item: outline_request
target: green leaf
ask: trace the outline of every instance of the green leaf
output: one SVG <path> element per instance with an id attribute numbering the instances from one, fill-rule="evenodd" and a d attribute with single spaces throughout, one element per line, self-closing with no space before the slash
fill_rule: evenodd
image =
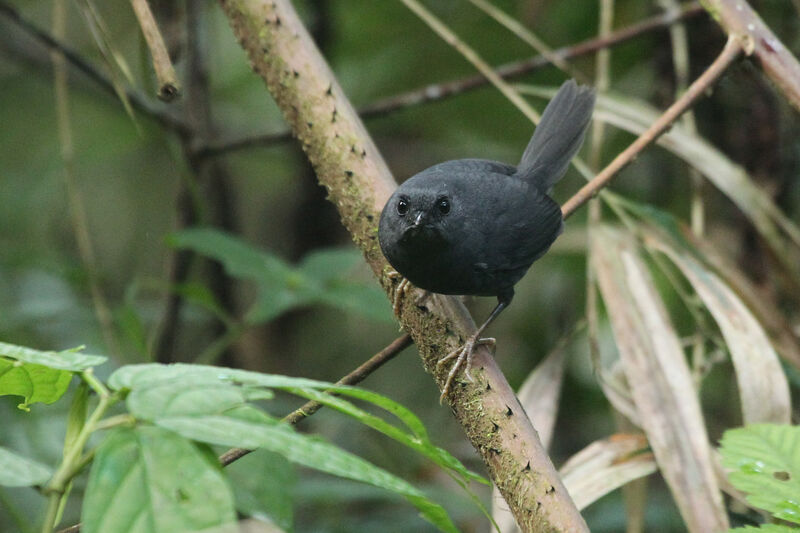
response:
<path id="1" fill-rule="evenodd" d="M 306 276 L 317 281 L 324 282 L 344 277 L 364 258 L 358 250 L 351 248 L 329 248 L 312 251 L 305 256 L 297 269 Z"/>
<path id="2" fill-rule="evenodd" d="M 259 249 L 231 235 L 212 229 L 195 228 L 176 233 L 169 237 L 169 241 L 173 246 L 190 249 L 221 262 L 230 275 L 255 282 L 258 289 L 255 301 L 246 314 L 246 323 L 255 324 L 267 322 L 294 308 L 321 303 L 388 323 L 393 320 L 386 296 L 376 284 L 359 282 L 347 279 L 347 275 L 359 261 L 360 255 L 356 250 L 341 248 L 324 249 L 309 253 L 296 268 L 274 255 Z"/>
<path id="3" fill-rule="evenodd" d="M 297 433 L 290 427 L 284 424 L 264 424 L 222 416 L 212 416 L 161 418 L 156 423 L 160 426 L 176 432 L 188 438 L 212 444 L 250 449 L 262 448 L 282 455 L 292 462 L 338 476 L 370 484 L 403 496 L 418 509 L 424 518 L 444 531 L 458 531 L 445 510 L 439 505 L 431 501 L 420 491 L 405 481 L 368 462 L 325 441 Z"/>
<path id="4" fill-rule="evenodd" d="M 47 467 L 37 462 L 19 455 L 3 447 L 0 447 L 0 486 L 19 487 L 41 485 L 47 482 L 52 474 L 51 470 Z"/>
<path id="5" fill-rule="evenodd" d="M 0 342 L 0 357 L 6 357 L 27 363 L 31 363 L 45 366 L 55 369 L 79 372 L 104 363 L 107 359 L 106 357 L 79 353 L 84 347 L 79 347 L 58 352 L 50 351 L 41 351 L 25 347 Z"/>
<path id="6" fill-rule="evenodd" d="M 29 404 L 40 402 L 47 404 L 51 404 L 58 400 L 67 390 L 72 376 L 72 372 L 50 368 L 45 366 L 18 361 L 14 361 L 0 357 L 0 395 L 12 395 L 21 396 L 24 400 L 18 407 L 24 410 L 29 410 Z"/>
<path id="7" fill-rule="evenodd" d="M 339 281 L 330 283 L 318 297 L 319 301 L 347 312 L 351 312 L 386 323 L 393 323 L 395 319 L 391 311 L 391 306 L 385 294 L 377 285 L 352 282 Z"/>
<path id="8" fill-rule="evenodd" d="M 82 381 L 76 390 L 71 404 L 67 419 L 67 424 L 64 442 L 64 455 L 70 449 L 84 426 L 86 421 L 88 401 L 89 387 L 87 383 Z"/>
<path id="9" fill-rule="evenodd" d="M 799 529 L 779 524 L 763 524 L 758 527 L 748 525 L 740 528 L 729 529 L 729 533 L 741 533 L 745 532 L 754 533 L 797 533 Z"/>
<path id="10" fill-rule="evenodd" d="M 403 413 L 395 410 L 398 404 L 392 406 L 395 415 L 405 422 L 410 422 L 409 426 L 420 429 L 415 438 L 382 419 L 363 410 L 345 400 L 317 390 L 288 388 L 288 391 L 319 402 L 325 405 L 350 416 L 365 425 L 380 432 L 431 460 L 439 466 L 460 476 L 462 485 L 471 480 L 490 485 L 484 478 L 470 471 L 459 461 L 445 450 L 434 445 L 429 441 L 424 428 L 414 414 L 402 407 Z M 379 406 L 386 398 L 371 392 L 372 397 L 358 394 L 363 400 L 368 398 Z M 355 396 L 353 389 L 341 393 Z"/>
<path id="11" fill-rule="evenodd" d="M 216 384 L 260 386 L 267 388 L 294 387 L 327 388 L 336 386 L 327 382 L 310 379 L 260 373 L 256 372 L 212 366 L 179 363 L 171 364 L 148 363 L 123 366 L 113 372 L 108 381 L 109 386 L 116 390 L 148 387 L 160 382 L 175 381 L 180 384 Z"/>
<path id="12" fill-rule="evenodd" d="M 800 427 L 796 426 L 768 424 L 757 424 L 726 431 L 721 441 L 722 465 L 730 470 L 729 479 L 734 486 L 747 494 L 747 501 L 757 507 L 771 512 L 776 518 L 800 524 Z"/>
<path id="13" fill-rule="evenodd" d="M 293 527 L 293 494 L 297 476 L 293 465 L 281 455 L 263 450 L 256 450 L 226 467 L 225 471 L 230 477 L 234 492 L 237 510 L 244 515 L 259 518 L 267 518 L 285 531 L 291 531 Z"/>
<path id="14" fill-rule="evenodd" d="M 220 231 L 209 228 L 193 228 L 171 234 L 167 239 L 169 244 L 178 248 L 188 248 L 202 255 L 213 258 L 223 264 L 225 269 L 230 275 L 259 282 L 260 285 L 270 285 L 283 283 L 292 270 L 288 264 L 278 257 L 258 249 L 240 239 Z"/>
<path id="15" fill-rule="evenodd" d="M 135 389 L 127 397 L 126 404 L 131 414 L 140 419 L 151 421 L 164 417 L 205 415 L 212 414 L 223 414 L 227 411 L 246 405 L 249 400 L 268 399 L 273 396 L 271 392 L 260 389 L 237 387 L 227 384 L 194 384 L 177 381 L 156 384 L 152 386 Z"/>
<path id="16" fill-rule="evenodd" d="M 489 484 L 485 479 L 468 470 L 455 457 L 430 442 L 425 426 L 415 414 L 402 405 L 384 396 L 367 390 L 320 381 L 209 366 L 182 364 L 164 365 L 156 364 L 122 366 L 109 377 L 109 385 L 114 389 L 128 388 L 132 390 L 127 399 L 128 408 L 133 415 L 149 421 L 168 416 L 220 414 L 253 400 L 270 398 L 264 389 L 278 389 L 319 401 L 351 416 L 362 423 L 410 447 L 460 477 L 464 483 L 471 480 Z M 320 392 L 320 390 L 336 393 L 371 403 L 391 413 L 410 430 L 410 434 L 342 399 Z"/>
<path id="17" fill-rule="evenodd" d="M 142 426 L 133 429 L 118 428 L 110 432 L 98 448 L 91 470 L 82 511 L 82 531 L 89 533 L 165 533 L 198 531 L 234 522 L 236 517 L 231 489 L 216 460 L 209 450 L 201 448 L 173 432 L 158 427 Z"/>

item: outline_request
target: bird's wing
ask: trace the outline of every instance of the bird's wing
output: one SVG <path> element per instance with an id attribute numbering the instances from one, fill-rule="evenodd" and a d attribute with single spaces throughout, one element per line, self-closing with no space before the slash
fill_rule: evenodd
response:
<path id="1" fill-rule="evenodd" d="M 531 184 L 514 178 L 498 178 L 492 192 L 487 194 L 488 201 L 495 205 L 487 205 L 489 212 L 496 213 L 494 221 L 483 230 L 488 243 L 494 269 L 510 271 L 528 268 L 531 263 L 543 255 L 561 232 L 563 227 L 563 220 L 560 206 L 547 195 Z"/>

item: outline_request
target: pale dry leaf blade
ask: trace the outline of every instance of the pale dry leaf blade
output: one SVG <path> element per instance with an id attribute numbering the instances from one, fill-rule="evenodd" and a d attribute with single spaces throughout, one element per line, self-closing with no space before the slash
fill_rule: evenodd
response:
<path id="1" fill-rule="evenodd" d="M 785 215 L 770 197 L 755 184 L 744 168 L 738 165 L 702 137 L 691 133 L 678 123 L 655 142 L 670 151 L 703 174 L 712 184 L 727 196 L 749 219 L 785 269 L 796 280 L 800 280 L 800 227 Z M 643 101 L 627 95 L 622 96 L 606 93 L 597 95 L 593 118 L 639 136 L 661 115 L 661 111 Z M 555 89 L 526 85 L 516 85 L 517 90 L 524 94 L 546 97 L 550 97 L 555 93 Z"/>
<path id="2" fill-rule="evenodd" d="M 569 493 L 579 510 L 584 509 L 603 496 L 632 481 L 656 472 L 658 468 L 652 454 L 644 452 L 647 447 L 647 440 L 643 435 L 627 434 L 618 434 L 592 443 L 569 459 L 561 468 L 560 473 Z"/>
<path id="3" fill-rule="evenodd" d="M 727 345 L 734 367 L 741 400 L 744 424 L 749 424 L 765 422 L 789 423 L 791 416 L 791 402 L 788 382 L 777 355 L 764 330 L 750 311 L 732 290 L 714 273 L 703 265 L 690 253 L 659 237 L 659 232 L 646 231 L 646 241 L 648 245 L 664 253 L 679 268 L 703 302 L 718 325 Z"/>
<path id="4" fill-rule="evenodd" d="M 592 254 L 601 294 L 605 304 L 634 401 L 641 416 L 641 422 L 659 466 L 690 532 L 722 531 L 728 528 L 727 516 L 713 471 L 711 453 L 699 403 L 684 353 L 648 271 L 639 254 L 637 245 L 629 235 L 605 226 L 592 229 Z"/>

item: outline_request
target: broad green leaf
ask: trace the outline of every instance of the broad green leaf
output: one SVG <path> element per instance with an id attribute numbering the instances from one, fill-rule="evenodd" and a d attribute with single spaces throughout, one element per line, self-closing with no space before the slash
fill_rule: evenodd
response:
<path id="1" fill-rule="evenodd" d="M 214 456 L 208 451 L 172 432 L 158 427 L 140 426 L 132 429 L 121 427 L 110 432 L 98 448 L 92 465 L 82 511 L 82 531 L 86 533 L 166 533 L 198 531 L 231 523 L 236 519 L 231 489 Z"/>
<path id="2" fill-rule="evenodd" d="M 285 287 L 278 287 L 273 290 L 267 291 L 264 290 L 260 291 L 258 299 L 246 313 L 246 323 L 253 325 L 268 322 L 276 318 L 291 309 L 310 305 L 314 303 L 314 296 L 308 292 L 306 287 L 302 287 L 302 292 L 299 283 L 305 283 L 298 281 L 298 286 L 294 289 L 289 289 Z"/>
<path id="3" fill-rule="evenodd" d="M 16 487 L 20 487 L 42 485 L 48 481 L 52 474 L 51 470 L 46 466 L 25 457 L 21 456 L 6 448 L 0 446 L 0 486 Z"/>
<path id="4" fill-rule="evenodd" d="M 148 387 L 160 382 L 171 381 L 175 380 L 179 383 L 188 384 L 220 384 L 258 386 L 269 388 L 296 387 L 323 388 L 338 387 L 331 383 L 317 380 L 261 373 L 250 371 L 220 367 L 179 363 L 171 364 L 148 363 L 123 366 L 113 372 L 108 381 L 110 387 L 116 390 Z"/>
<path id="5" fill-rule="evenodd" d="M 799 529 L 788 526 L 779 524 L 763 524 L 757 527 L 748 525 L 740 528 L 729 529 L 729 533 L 797 533 Z"/>
<path id="6" fill-rule="evenodd" d="M 249 401 L 271 397 L 265 389 L 278 389 L 318 401 L 351 416 L 360 422 L 408 446 L 457 475 L 465 482 L 472 480 L 488 484 L 485 479 L 469 471 L 452 455 L 431 443 L 424 425 L 414 413 L 400 404 L 379 394 L 354 387 L 342 386 L 326 382 L 209 366 L 180 364 L 168 365 L 147 364 L 122 367 L 110 376 L 109 385 L 115 389 L 128 388 L 133 390 L 127 397 L 128 408 L 134 416 L 148 420 L 172 416 L 222 414 Z M 333 392 L 371 403 L 391 413 L 410 430 L 410 434 L 340 398 L 321 392 L 321 390 Z"/>
<path id="7" fill-rule="evenodd" d="M 24 410 L 29 410 L 29 404 L 40 402 L 47 404 L 51 404 L 58 400 L 66 391 L 71 380 L 72 373 L 67 371 L 55 369 L 41 365 L 12 360 L 0 357 L 0 395 L 14 395 L 23 397 L 23 401 L 18 407 Z"/>
<path id="8" fill-rule="evenodd" d="M 287 263 L 278 257 L 258 249 L 238 238 L 220 231 L 209 228 L 193 228 L 171 234 L 167 239 L 169 244 L 178 248 L 188 248 L 200 254 L 214 259 L 222 263 L 226 271 L 233 276 L 251 280 L 267 286 L 282 284 L 291 273 L 292 269 Z"/>
<path id="9" fill-rule="evenodd" d="M 212 291 L 207 287 L 199 283 L 187 282 L 182 284 L 173 285 L 173 290 L 178 294 L 188 301 L 210 312 L 224 320 L 228 320 L 228 314 L 216 299 Z"/>
<path id="10" fill-rule="evenodd" d="M 298 266 L 298 270 L 305 275 L 320 282 L 324 282 L 345 277 L 353 268 L 363 260 L 362 254 L 354 248 L 329 248 L 310 252 L 306 255 Z"/>
<path id="11" fill-rule="evenodd" d="M 113 389 L 130 389 L 134 391 L 149 388 L 159 384 L 168 384 L 176 389 L 186 389 L 197 386 L 261 387 L 268 389 L 278 389 L 297 392 L 305 389 L 330 391 L 372 403 L 393 414 L 409 428 L 415 437 L 423 441 L 429 441 L 424 424 L 410 410 L 398 403 L 384 396 L 367 390 L 310 379 L 268 374 L 242 370 L 182 363 L 166 365 L 151 362 L 150 364 L 128 365 L 120 368 L 111 375 L 108 385 Z M 208 411 L 204 414 L 218 413 L 215 402 L 207 402 L 208 407 L 215 411 Z M 149 409 L 156 415 L 161 409 Z M 255 393 L 251 391 L 248 399 Z M 150 401 L 157 402 L 155 397 Z M 201 412 L 197 410 L 191 413 Z"/>
<path id="12" fill-rule="evenodd" d="M 293 527 L 293 508 L 294 488 L 297 478 L 294 466 L 282 455 L 264 450 L 256 450 L 226 467 L 225 471 L 231 480 L 234 492 L 237 510 L 244 515 L 259 518 L 267 518 L 285 531 L 291 531 Z M 305 502 L 306 495 L 302 494 Z"/>
<path id="13" fill-rule="evenodd" d="M 714 475 L 711 452 L 699 402 L 681 344 L 634 239 L 627 233 L 602 225 L 591 229 L 591 254 L 601 294 L 606 307 L 625 373 L 641 422 L 658 464 L 689 530 L 693 532 L 721 531 L 728 528 L 728 522 L 721 495 Z"/>
<path id="14" fill-rule="evenodd" d="M 724 433 L 721 443 L 722 464 L 729 472 L 729 480 L 738 489 L 747 494 L 747 501 L 757 507 L 771 512 L 775 517 L 800 525 L 800 427 L 796 426 L 769 424 L 757 424 L 729 430 Z"/>
<path id="15" fill-rule="evenodd" d="M 176 381 L 156 384 L 150 387 L 137 388 L 128 395 L 126 404 L 131 414 L 140 419 L 151 421 L 163 417 L 223 414 L 232 409 L 246 405 L 249 400 L 268 399 L 273 396 L 270 391 L 257 388 L 236 387 L 230 384 L 195 384 Z"/>
<path id="16" fill-rule="evenodd" d="M 421 438 L 415 438 L 382 419 L 359 408 L 347 401 L 323 392 L 310 389 L 301 389 L 289 388 L 288 391 L 318 402 L 350 416 L 361 423 L 380 432 L 426 457 L 441 467 L 449 470 L 461 477 L 464 483 L 473 480 L 489 485 L 489 482 L 482 477 L 467 470 L 462 463 L 446 451 L 432 444 L 424 434 Z M 415 416 L 409 412 L 410 416 Z"/>
<path id="17" fill-rule="evenodd" d="M 382 322 L 393 323 L 395 319 L 391 311 L 391 306 L 384 292 L 374 283 L 367 284 L 353 282 L 335 281 L 329 283 L 317 297 L 319 301 L 347 312 L 356 313 Z"/>
<path id="18" fill-rule="evenodd" d="M 79 372 L 104 363 L 108 359 L 105 357 L 80 353 L 83 347 L 75 348 L 58 352 L 50 351 L 42 351 L 15 345 L 0 342 L 0 357 L 5 357 L 28 363 L 32 363 L 49 367 L 55 369 Z"/>
<path id="19" fill-rule="evenodd" d="M 285 424 L 263 424 L 221 416 L 212 416 L 163 418 L 155 422 L 160 426 L 171 430 L 191 439 L 212 444 L 250 449 L 265 449 L 282 455 L 292 462 L 338 476 L 371 484 L 402 496 L 417 507 L 423 517 L 444 531 L 458 531 L 444 509 L 430 500 L 420 491 L 405 481 L 374 465 L 321 439 L 300 434 Z"/>
<path id="20" fill-rule="evenodd" d="M 190 249 L 221 262 L 228 273 L 234 276 L 254 281 L 258 289 L 254 303 L 246 314 L 246 320 L 250 325 L 267 322 L 294 308 L 322 303 L 378 320 L 391 321 L 392 317 L 384 294 L 375 283 L 360 283 L 346 278 L 361 256 L 357 251 L 349 249 L 328 249 L 312 252 L 295 268 L 280 258 L 257 248 L 231 235 L 212 229 L 188 229 L 170 236 L 169 241 L 173 246 Z"/>

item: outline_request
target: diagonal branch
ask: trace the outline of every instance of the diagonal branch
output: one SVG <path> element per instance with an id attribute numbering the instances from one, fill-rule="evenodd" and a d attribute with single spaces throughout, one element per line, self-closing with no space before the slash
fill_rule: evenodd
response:
<path id="1" fill-rule="evenodd" d="M 800 110 L 800 63 L 745 0 L 701 0 L 701 4 L 726 31 L 730 35 L 743 40 L 743 47 L 747 54 L 756 57 L 767 75 L 796 109 Z"/>
<path id="2" fill-rule="evenodd" d="M 740 55 L 742 48 L 739 40 L 731 35 L 728 40 L 722 52 L 708 68 L 686 91 L 681 97 L 677 100 L 643 133 L 625 150 L 621 153 L 607 166 L 568 200 L 562 207 L 562 212 L 565 219 L 572 215 L 577 209 L 593 197 L 605 186 L 646 147 L 667 131 L 672 124 L 701 96 L 702 96 Z"/>
<path id="3" fill-rule="evenodd" d="M 679 9 L 651 17 L 603 36 L 588 39 L 584 41 L 552 50 L 549 58 L 564 61 L 585 55 L 626 42 L 631 39 L 658 29 L 666 28 L 678 22 L 703 12 L 702 7 L 696 2 L 690 2 Z M 406 108 L 437 101 L 483 87 L 491 83 L 482 73 L 465 77 L 429 85 L 378 100 L 359 108 L 358 112 L 362 119 L 381 117 Z M 226 152 L 287 141 L 292 138 L 292 133 L 288 130 L 220 142 L 199 148 L 199 153 L 201 157 L 218 155 Z M 504 64 L 497 67 L 495 71 L 500 78 L 507 79 L 515 78 L 542 68 L 550 64 L 550 59 L 542 55 L 536 55 L 530 58 Z"/>
<path id="4" fill-rule="evenodd" d="M 396 185 L 391 174 L 361 122 L 301 23 L 289 0 L 219 0 L 239 42 L 247 52 L 255 72 L 262 77 L 314 167 L 321 183 L 328 189 L 329 197 L 339 210 L 343 222 L 387 292 L 393 293 L 399 280 L 389 277 L 390 268 L 381 254 L 377 238 L 378 214 Z M 526 531 L 587 531 L 586 525 L 566 491 L 528 418 L 489 352 L 483 347 L 476 352 L 472 372 L 474 380 L 459 383 L 446 398 L 456 418 L 483 459 L 490 475 L 508 503 L 519 525 Z M 447 368 L 436 369 L 437 360 L 457 347 L 476 329 L 465 308 L 455 298 L 435 296 L 425 306 L 408 297 L 399 299 L 398 314 L 401 323 L 417 344 L 424 366 L 441 389 L 446 381 Z"/>
<path id="5" fill-rule="evenodd" d="M 36 26 L 22 17 L 16 8 L 0 0 L 0 13 L 49 51 L 61 53 L 68 62 L 107 93 L 113 96 L 117 95 L 112 81 L 73 49 L 54 37 L 44 30 Z M 137 92 L 131 89 L 127 89 L 126 94 L 132 106 L 139 111 L 155 120 L 164 127 L 177 133 L 183 137 L 191 134 L 190 127 L 183 120 L 172 113 L 154 104 Z"/>
<path id="6" fill-rule="evenodd" d="M 407 334 L 403 334 L 348 374 L 336 382 L 337 385 L 354 385 L 359 383 L 376 370 L 396 356 L 413 343 L 412 338 Z M 316 401 L 309 401 L 282 419 L 287 423 L 294 425 L 318 411 L 324 405 Z M 227 466 L 252 451 L 240 448 L 231 448 L 219 457 L 219 461 L 222 466 Z"/>

